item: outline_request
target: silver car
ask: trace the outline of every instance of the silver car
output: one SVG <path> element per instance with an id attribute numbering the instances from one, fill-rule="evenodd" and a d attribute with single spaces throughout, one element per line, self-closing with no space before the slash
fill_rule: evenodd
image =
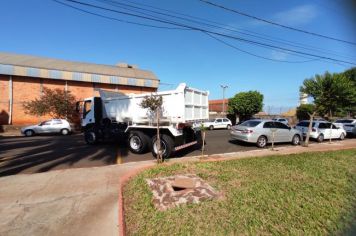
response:
<path id="1" fill-rule="evenodd" d="M 59 133 L 63 135 L 68 135 L 72 130 L 72 129 L 68 121 L 63 119 L 52 119 L 39 123 L 41 124 L 24 127 L 21 129 L 21 133 L 28 137 L 37 134 Z"/>
<path id="2" fill-rule="evenodd" d="M 348 135 L 351 135 L 356 136 L 356 119 L 338 119 L 340 120 L 336 120 L 333 124 L 338 127 L 341 128 L 342 128 L 346 131 Z"/>
<path id="3" fill-rule="evenodd" d="M 280 122 L 275 121 L 271 120 L 248 120 L 239 125 L 232 127 L 231 132 L 231 138 L 233 139 L 242 141 L 250 143 L 256 143 L 257 146 L 261 148 L 265 147 L 269 143 L 271 143 L 274 135 L 274 143 L 286 142 L 290 142 L 294 145 L 300 144 L 302 137 L 302 133 L 298 130 L 290 127 Z"/>

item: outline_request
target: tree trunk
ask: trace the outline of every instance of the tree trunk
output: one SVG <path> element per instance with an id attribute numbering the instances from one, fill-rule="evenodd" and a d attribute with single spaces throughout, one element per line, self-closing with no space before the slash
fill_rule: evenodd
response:
<path id="1" fill-rule="evenodd" d="M 309 143 L 310 133 L 312 129 L 312 125 L 313 119 L 316 113 L 316 112 L 311 113 L 313 114 L 308 113 L 308 114 L 310 117 L 310 119 L 308 129 L 307 135 L 305 140 L 304 145 L 306 147 L 308 147 Z"/>
<path id="2" fill-rule="evenodd" d="M 202 148 L 201 153 L 202 159 L 204 155 L 205 143 L 205 138 L 206 132 L 205 131 L 201 131 L 202 133 Z"/>

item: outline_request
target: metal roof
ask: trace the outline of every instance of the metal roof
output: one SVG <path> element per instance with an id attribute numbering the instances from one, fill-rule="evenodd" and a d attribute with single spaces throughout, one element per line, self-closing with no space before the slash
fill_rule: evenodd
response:
<path id="1" fill-rule="evenodd" d="M 17 54 L 0 52 L 0 66 L 7 67 L 0 72 L 7 71 L 5 74 L 13 74 L 8 71 L 26 71 L 26 75 L 13 73 L 14 75 L 33 76 L 33 74 L 42 74 L 51 75 L 54 71 L 57 75 L 52 79 L 63 79 L 70 80 L 91 81 L 80 78 L 81 79 L 76 79 L 79 73 L 79 77 L 95 77 L 92 82 L 120 84 L 126 84 L 131 85 L 130 81 L 134 80 L 134 86 L 146 86 L 143 84 L 153 84 L 158 86 L 158 78 L 151 71 L 134 68 L 123 67 L 111 65 L 105 65 L 89 63 L 75 62 L 49 58 L 26 55 Z M 68 73 L 73 74 L 73 76 L 68 77 Z M 126 81 L 126 83 L 116 82 L 117 81 Z M 61 76 L 62 74 L 66 74 L 66 76 Z M 136 84 L 135 80 L 139 81 Z M 147 86 L 150 87 L 157 87 L 155 86 Z M 38 70 L 39 72 L 35 71 L 33 70 Z M 51 76 L 47 77 L 51 79 Z"/>

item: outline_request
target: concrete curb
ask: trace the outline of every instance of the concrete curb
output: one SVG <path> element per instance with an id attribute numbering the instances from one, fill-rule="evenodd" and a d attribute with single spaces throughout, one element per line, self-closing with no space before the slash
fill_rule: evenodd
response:
<path id="1" fill-rule="evenodd" d="M 310 144 L 309 147 L 296 146 L 292 147 L 281 147 L 277 148 L 273 151 L 269 149 L 254 150 L 242 152 L 237 152 L 218 154 L 208 155 L 204 155 L 202 160 L 200 156 L 184 157 L 184 159 L 180 158 L 174 158 L 167 161 L 162 164 L 168 166 L 178 163 L 212 162 L 243 159 L 250 158 L 265 157 L 277 155 L 282 156 L 304 153 L 323 152 L 328 151 L 332 151 L 354 149 L 356 148 L 356 146 L 346 146 L 350 143 L 353 144 L 352 140 L 346 144 L 337 142 L 330 143 L 314 144 Z M 153 167 L 157 166 L 156 161 L 145 161 L 144 163 L 140 162 L 133 162 L 122 165 L 134 165 L 139 163 L 145 165 L 135 168 L 135 167 L 120 178 L 119 195 L 119 235 L 126 236 L 125 227 L 125 220 L 124 216 L 125 212 L 124 208 L 123 189 L 129 180 L 140 173 Z"/>

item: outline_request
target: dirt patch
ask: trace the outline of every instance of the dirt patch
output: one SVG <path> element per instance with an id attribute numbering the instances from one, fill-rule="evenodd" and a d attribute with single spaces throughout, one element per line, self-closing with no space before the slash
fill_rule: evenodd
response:
<path id="1" fill-rule="evenodd" d="M 197 176 L 193 174 L 187 174 L 185 175 L 180 175 L 158 178 L 150 179 L 146 179 L 146 183 L 147 182 L 153 194 L 153 204 L 158 210 L 163 211 L 177 206 L 181 204 L 186 204 L 199 203 L 206 200 L 215 199 L 219 199 L 223 196 L 218 192 L 206 182 Z M 194 182 L 196 186 L 187 188 L 182 187 L 178 188 L 173 186 L 176 179 L 182 179 L 186 178 Z"/>

